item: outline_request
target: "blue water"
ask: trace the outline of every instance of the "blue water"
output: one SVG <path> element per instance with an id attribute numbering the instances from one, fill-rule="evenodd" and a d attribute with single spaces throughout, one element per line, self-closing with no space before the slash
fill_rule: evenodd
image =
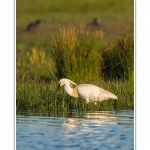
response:
<path id="1" fill-rule="evenodd" d="M 79 117 L 61 117 L 39 116 L 32 116 L 16 115 L 16 149 L 19 150 L 134 150 L 134 111 L 123 111 L 117 112 L 106 111 L 108 112 L 87 113 Z"/>

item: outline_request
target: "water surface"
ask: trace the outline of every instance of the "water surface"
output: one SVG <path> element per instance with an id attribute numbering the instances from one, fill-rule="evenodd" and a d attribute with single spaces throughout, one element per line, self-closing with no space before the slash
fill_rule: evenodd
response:
<path id="1" fill-rule="evenodd" d="M 118 112 L 106 111 L 107 112 L 87 113 L 81 116 L 77 115 L 72 117 L 64 117 L 38 116 L 33 116 L 17 115 L 16 120 L 16 149 L 19 150 L 78 150 L 134 150 L 134 111 L 122 111 Z"/>

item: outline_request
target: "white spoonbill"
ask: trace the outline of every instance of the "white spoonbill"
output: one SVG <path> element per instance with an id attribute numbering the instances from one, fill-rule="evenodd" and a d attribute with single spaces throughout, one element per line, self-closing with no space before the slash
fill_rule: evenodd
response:
<path id="1" fill-rule="evenodd" d="M 99 87 L 95 85 L 89 84 L 82 84 L 78 85 L 72 81 L 68 79 L 63 78 L 63 79 L 60 80 L 57 89 L 61 86 L 64 86 L 64 88 L 67 94 L 71 96 L 76 98 L 80 97 L 86 100 L 86 103 L 89 103 L 89 101 L 101 101 L 111 99 L 116 99 L 116 100 L 118 99 L 117 96 L 110 92 Z M 75 88 L 72 88 L 72 84 L 77 85 Z"/>

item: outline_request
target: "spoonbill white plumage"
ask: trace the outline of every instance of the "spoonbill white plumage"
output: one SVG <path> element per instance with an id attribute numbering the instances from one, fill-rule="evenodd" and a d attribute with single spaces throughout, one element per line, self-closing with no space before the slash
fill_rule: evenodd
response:
<path id="1" fill-rule="evenodd" d="M 71 96 L 76 98 L 80 97 L 86 100 L 86 103 L 89 103 L 89 101 L 101 101 L 111 99 L 116 99 L 116 100 L 118 99 L 117 96 L 110 92 L 106 90 L 95 85 L 89 84 L 82 84 L 78 85 L 72 81 L 68 79 L 63 78 L 63 79 L 60 80 L 57 89 L 61 86 L 64 86 L 64 88 L 67 94 Z M 72 88 L 72 84 L 77 85 L 75 88 Z"/>

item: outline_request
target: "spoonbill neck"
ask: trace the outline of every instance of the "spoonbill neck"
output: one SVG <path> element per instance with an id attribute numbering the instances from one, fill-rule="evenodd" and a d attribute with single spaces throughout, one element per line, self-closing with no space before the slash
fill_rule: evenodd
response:
<path id="1" fill-rule="evenodd" d="M 64 88 L 67 94 L 73 97 L 77 98 L 78 96 L 77 89 L 76 88 L 72 88 L 71 89 L 70 84 L 65 84 Z"/>

